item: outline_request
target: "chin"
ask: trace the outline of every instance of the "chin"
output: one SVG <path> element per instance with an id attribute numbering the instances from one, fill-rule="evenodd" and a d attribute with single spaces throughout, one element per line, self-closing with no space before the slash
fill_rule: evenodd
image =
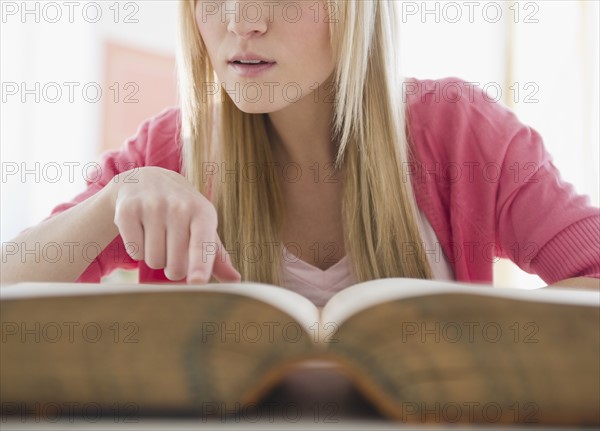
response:
<path id="1" fill-rule="evenodd" d="M 250 114 L 266 114 L 278 111 L 283 108 L 271 102 L 267 101 L 245 102 L 243 101 L 235 104 L 242 112 Z"/>

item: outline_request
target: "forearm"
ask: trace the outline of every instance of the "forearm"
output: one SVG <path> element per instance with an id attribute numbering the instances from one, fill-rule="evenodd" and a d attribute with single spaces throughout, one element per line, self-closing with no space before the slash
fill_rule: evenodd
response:
<path id="1" fill-rule="evenodd" d="M 573 288 L 577 289 L 598 290 L 600 291 L 600 279 L 596 278 L 586 277 L 575 277 L 571 278 L 565 279 L 544 287 L 545 288 Z"/>
<path id="2" fill-rule="evenodd" d="M 114 223 L 114 191 L 109 184 L 103 189 L 79 204 L 31 228 L 15 238 L 3 244 L 0 277 L 1 283 L 14 283 L 30 281 L 69 282 L 75 281 L 98 255 L 118 234 L 118 230 Z"/>

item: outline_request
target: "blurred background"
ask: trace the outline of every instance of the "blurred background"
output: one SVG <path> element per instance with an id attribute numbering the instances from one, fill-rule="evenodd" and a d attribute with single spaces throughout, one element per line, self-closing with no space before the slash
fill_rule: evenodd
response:
<path id="1" fill-rule="evenodd" d="M 99 155 L 105 150 L 119 148 L 126 139 L 134 135 L 142 121 L 177 103 L 175 61 L 177 22 L 177 1 L 139 1 L 15 2 L 2 0 L 0 65 L 2 96 L 0 123 L 0 155 L 2 163 L 0 240 L 8 241 L 24 229 L 46 218 L 57 204 L 70 200 L 85 188 L 85 178 L 94 178 Z M 453 76 L 477 83 L 515 112 L 522 121 L 539 131 L 563 178 L 574 185 L 577 192 L 588 195 L 593 205 L 599 206 L 599 5 L 598 1 L 546 1 L 452 2 L 446 1 L 402 2 L 400 51 L 404 75 L 432 79 Z M 534 288 L 546 285 L 539 277 L 524 272 L 510 261 L 502 259 L 495 263 L 494 285 Z M 137 281 L 135 273 L 116 271 L 108 281 Z"/>

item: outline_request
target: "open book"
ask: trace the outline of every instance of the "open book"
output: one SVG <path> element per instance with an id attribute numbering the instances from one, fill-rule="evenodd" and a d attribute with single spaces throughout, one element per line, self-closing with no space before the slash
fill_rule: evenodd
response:
<path id="1" fill-rule="evenodd" d="M 341 370 L 380 412 L 393 419 L 409 422 L 433 421 L 436 408 L 443 421 L 485 423 L 599 424 L 600 293 L 569 288 L 525 290 L 474 284 L 412 279 L 388 278 L 357 284 L 336 294 L 322 309 L 288 289 L 255 283 L 192 285 L 135 285 L 25 283 L 1 287 L 0 398 L 5 405 L 42 405 L 46 403 L 94 403 L 103 407 L 134 402 L 141 412 L 204 413 L 207 402 L 227 409 L 257 402 L 296 366 L 316 360 L 326 361 Z"/>

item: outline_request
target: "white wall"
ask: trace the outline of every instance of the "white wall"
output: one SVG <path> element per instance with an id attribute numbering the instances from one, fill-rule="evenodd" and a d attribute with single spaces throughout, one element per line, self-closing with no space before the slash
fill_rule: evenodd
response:
<path id="1" fill-rule="evenodd" d="M 22 2 L 2 2 L 1 49 L 1 72 L 4 88 L 10 83 L 26 83 L 26 88 L 33 89 L 38 82 L 42 90 L 48 83 L 57 83 L 64 93 L 57 103 L 49 103 L 56 95 L 55 91 L 40 96 L 39 102 L 30 94 L 23 103 L 19 94 L 10 95 L 3 93 L 0 139 L 3 177 L 0 239 L 6 242 L 23 229 L 44 219 L 56 205 L 69 200 L 85 187 L 83 165 L 97 160 L 101 137 L 102 99 L 94 104 L 82 96 L 82 87 L 89 83 L 100 86 L 104 97 L 111 97 L 110 89 L 103 88 L 103 44 L 107 39 L 162 53 L 174 53 L 176 33 L 176 1 L 151 1 L 119 2 L 119 16 L 115 16 L 114 2 L 96 2 L 101 11 L 100 19 L 96 22 L 94 7 L 89 7 L 84 14 L 84 6 L 90 2 L 77 2 L 70 19 L 68 6 L 63 2 L 54 2 L 59 8 L 46 6 L 47 2 L 26 2 L 27 10 L 39 10 L 38 16 L 31 14 L 22 15 Z M 15 162 L 21 174 L 23 168 L 37 171 L 38 175 L 28 174 L 23 182 L 20 175 L 12 175 Z M 73 90 L 74 102 L 69 101 L 69 88 L 63 82 L 75 82 L 81 84 Z M 64 163 L 75 163 L 73 180 L 69 179 L 69 166 Z M 62 18 L 55 23 L 50 22 L 58 18 L 57 11 L 62 12 Z M 94 98 L 93 86 L 88 97 Z M 63 179 L 54 182 L 59 173 Z M 35 168 L 35 162 L 40 162 L 40 169 Z M 18 13 L 11 15 L 16 5 Z M 138 126 L 132 125 L 132 135 Z M 60 171 L 54 168 L 52 164 L 58 164 Z"/>

